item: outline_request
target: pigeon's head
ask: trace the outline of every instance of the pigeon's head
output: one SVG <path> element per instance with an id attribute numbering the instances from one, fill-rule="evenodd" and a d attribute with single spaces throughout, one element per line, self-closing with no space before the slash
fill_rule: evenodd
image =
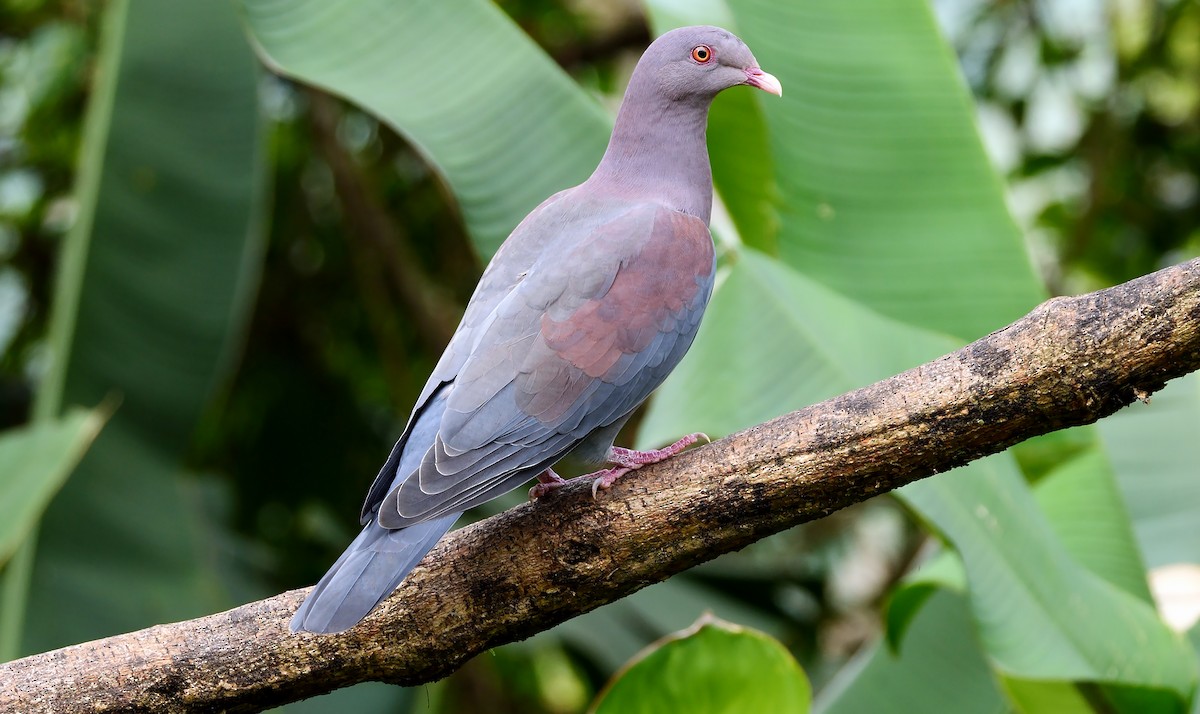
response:
<path id="1" fill-rule="evenodd" d="M 749 85 L 780 96 L 783 89 L 778 79 L 762 70 L 749 49 L 741 39 L 726 30 L 711 26 L 692 26 L 669 31 L 653 42 L 640 60 L 638 70 L 649 70 L 657 79 L 661 91 L 671 99 L 678 100 L 693 98 L 710 99 L 722 90 L 739 85 Z"/>

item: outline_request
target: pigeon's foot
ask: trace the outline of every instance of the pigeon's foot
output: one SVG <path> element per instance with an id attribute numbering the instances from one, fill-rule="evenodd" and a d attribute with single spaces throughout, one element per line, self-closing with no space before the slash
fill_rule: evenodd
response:
<path id="1" fill-rule="evenodd" d="M 547 469 L 537 476 L 538 484 L 530 489 L 528 498 L 532 501 L 575 481 L 591 480 L 593 498 L 597 498 L 599 490 L 607 490 L 622 476 L 643 466 L 660 462 L 675 456 L 698 441 L 710 442 L 709 436 L 702 433 L 693 433 L 664 448 L 655 450 L 639 451 L 614 446 L 610 449 L 607 460 L 615 466 L 567 480 L 561 478 L 551 469 Z"/>
<path id="2" fill-rule="evenodd" d="M 599 490 L 607 490 L 620 477 L 643 466 L 664 461 L 678 454 L 693 444 L 702 440 L 707 443 L 711 441 L 705 433 L 693 433 L 662 449 L 643 451 L 633 450 L 615 446 L 611 447 L 608 457 L 609 462 L 616 465 L 611 468 L 605 469 L 580 477 L 593 479 L 592 486 L 593 499 L 597 497 Z"/>
<path id="3" fill-rule="evenodd" d="M 545 495 L 566 485 L 568 481 L 560 477 L 552 469 L 548 468 L 537 476 L 538 484 L 532 487 L 529 492 L 529 500 L 533 501 Z"/>

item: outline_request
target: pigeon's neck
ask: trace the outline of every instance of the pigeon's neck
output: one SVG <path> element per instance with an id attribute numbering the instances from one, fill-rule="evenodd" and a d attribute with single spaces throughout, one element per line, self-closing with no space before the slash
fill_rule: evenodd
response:
<path id="1" fill-rule="evenodd" d="M 705 132 L 711 97 L 672 101 L 646 82 L 632 83 L 624 98 L 604 157 L 588 182 L 596 190 L 614 193 L 624 198 L 654 201 L 709 222 L 712 203 L 712 181 Z"/>

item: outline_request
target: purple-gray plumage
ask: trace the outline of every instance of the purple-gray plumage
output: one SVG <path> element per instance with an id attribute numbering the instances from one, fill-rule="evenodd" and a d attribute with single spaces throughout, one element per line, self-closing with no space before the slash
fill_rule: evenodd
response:
<path id="1" fill-rule="evenodd" d="M 717 92 L 743 84 L 780 95 L 779 80 L 761 70 L 745 43 L 724 29 L 702 26 L 673 30 L 649 46 L 633 72 L 604 158 L 588 181 L 552 196 L 531 212 L 504 242 L 485 271 L 456 332 L 417 401 L 408 425 L 370 489 L 362 514 L 364 529 L 308 596 L 292 620 L 290 629 L 327 633 L 349 629 L 384 599 L 466 510 L 538 478 L 530 497 L 541 496 L 565 483 L 550 468 L 565 456 L 614 466 L 591 475 L 594 493 L 626 472 L 674 455 L 703 435 L 690 435 L 663 450 L 639 452 L 612 446 L 614 437 L 633 412 L 667 376 L 690 346 L 714 285 L 714 249 L 708 227 L 713 194 L 705 136 L 708 109 Z"/>

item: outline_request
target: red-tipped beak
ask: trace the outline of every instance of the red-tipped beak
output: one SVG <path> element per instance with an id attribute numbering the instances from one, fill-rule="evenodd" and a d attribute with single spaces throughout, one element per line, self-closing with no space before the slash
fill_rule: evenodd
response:
<path id="1" fill-rule="evenodd" d="M 779 80 L 774 76 L 761 70 L 759 67 L 752 67 L 745 70 L 747 78 L 745 84 L 755 87 L 777 96 L 782 96 L 782 86 Z"/>

